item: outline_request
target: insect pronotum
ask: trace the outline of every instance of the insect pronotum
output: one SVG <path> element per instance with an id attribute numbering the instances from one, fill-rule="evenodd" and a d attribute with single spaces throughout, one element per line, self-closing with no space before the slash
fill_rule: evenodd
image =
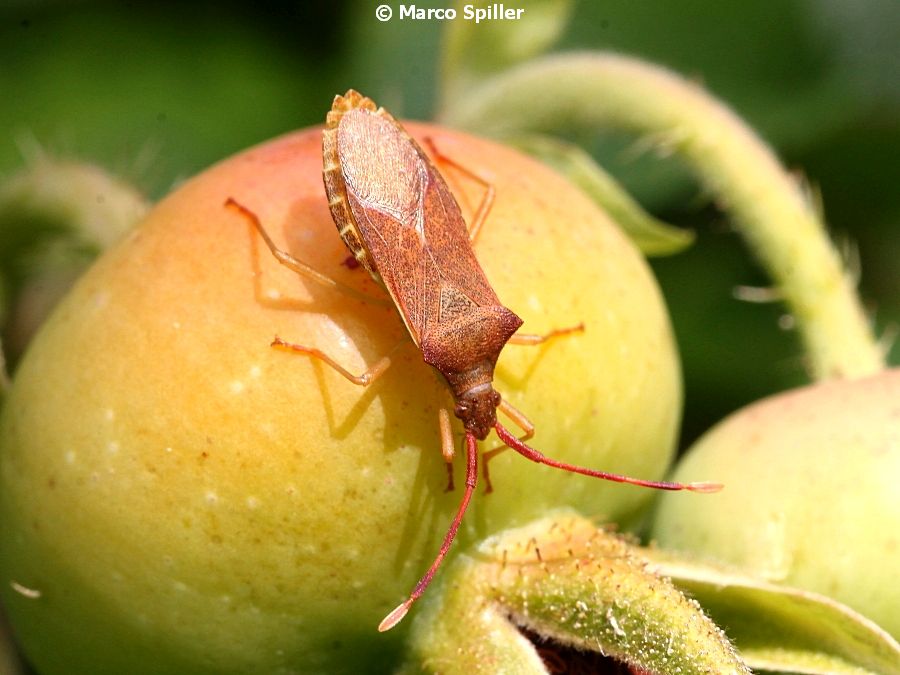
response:
<path id="1" fill-rule="evenodd" d="M 517 334 L 523 320 L 499 301 L 476 258 L 472 244 L 491 207 L 494 187 L 451 160 L 443 159 L 486 186 L 485 197 L 468 228 L 456 201 L 438 170 L 421 148 L 390 114 L 353 90 L 335 98 L 323 134 L 324 183 L 331 212 L 341 237 L 357 261 L 386 289 L 424 361 L 438 370 L 447 381 L 455 402 L 454 413 L 465 429 L 466 482 L 461 501 L 434 561 L 406 599 L 383 619 L 378 628 L 382 632 L 395 626 L 426 589 L 449 550 L 474 491 L 477 478 L 477 443 L 494 430 L 504 445 L 538 463 L 602 479 L 660 489 L 712 492 L 722 487 L 714 482 L 678 483 L 643 480 L 577 466 L 549 458 L 522 442 L 531 436 L 534 428 L 524 415 L 503 400 L 493 386 L 494 367 L 506 343 L 538 344 L 549 338 L 581 330 L 582 326 L 554 331 L 544 336 Z M 313 280 L 345 290 L 349 290 L 277 247 L 253 212 L 229 197 L 225 204 L 251 221 L 280 263 Z M 276 337 L 272 345 L 319 358 L 354 383 L 368 386 L 390 366 L 387 356 L 361 375 L 354 375 L 317 348 L 288 343 Z M 454 453 L 449 413 L 444 409 L 438 414 L 442 451 L 448 464 Z M 521 439 L 505 428 L 497 419 L 498 408 L 526 432 Z"/>

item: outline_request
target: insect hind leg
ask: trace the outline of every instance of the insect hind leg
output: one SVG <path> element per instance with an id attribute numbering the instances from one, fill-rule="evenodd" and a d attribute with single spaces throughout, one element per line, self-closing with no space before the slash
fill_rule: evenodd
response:
<path id="1" fill-rule="evenodd" d="M 224 206 L 245 218 L 265 242 L 270 251 L 277 261 L 289 269 L 309 280 L 345 293 L 363 301 L 384 305 L 391 304 L 383 299 L 370 296 L 340 282 L 324 274 L 277 246 L 255 213 L 232 197 L 227 197 Z"/>
<path id="2" fill-rule="evenodd" d="M 445 492 L 450 492 L 454 490 L 454 481 L 452 461 L 455 453 L 450 416 L 446 408 L 439 408 L 439 426 L 441 441 L 442 454 L 446 464 L 448 479 L 447 487 L 445 488 Z"/>
<path id="3" fill-rule="evenodd" d="M 572 335 L 578 333 L 584 332 L 585 328 L 583 322 L 573 326 L 552 330 L 544 334 L 515 334 L 508 340 L 508 344 L 526 345 L 533 346 L 542 344 L 550 340 L 560 337 Z"/>
<path id="4" fill-rule="evenodd" d="M 431 154 L 438 160 L 451 166 L 485 188 L 485 194 L 468 227 L 470 244 L 474 245 L 480 233 L 482 227 L 493 205 L 496 192 L 494 185 L 478 174 L 443 153 L 439 150 L 431 137 L 424 137 L 423 142 L 428 148 Z"/>
<path id="5" fill-rule="evenodd" d="M 384 356 L 374 365 L 360 375 L 355 375 L 329 356 L 317 348 L 287 342 L 276 336 L 270 346 L 296 353 L 305 354 L 318 359 L 328 365 L 352 383 L 362 386 L 367 386 L 371 384 L 383 374 L 391 364 L 390 356 Z"/>

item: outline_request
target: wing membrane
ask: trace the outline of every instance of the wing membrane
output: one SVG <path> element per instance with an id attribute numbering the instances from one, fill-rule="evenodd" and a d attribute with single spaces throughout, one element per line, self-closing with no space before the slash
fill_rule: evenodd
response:
<path id="1" fill-rule="evenodd" d="M 344 115 L 338 127 L 337 148 L 346 188 L 347 200 L 358 236 L 399 310 L 414 341 L 419 346 L 430 321 L 440 322 L 449 313 L 462 312 L 472 305 L 482 307 L 500 305 L 499 301 L 479 265 L 469 242 L 468 231 L 457 203 L 445 182 L 420 148 L 387 113 L 356 109 Z"/>

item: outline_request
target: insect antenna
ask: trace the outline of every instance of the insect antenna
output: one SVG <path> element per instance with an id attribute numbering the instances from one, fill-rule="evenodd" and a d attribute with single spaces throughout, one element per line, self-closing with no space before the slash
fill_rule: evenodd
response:
<path id="1" fill-rule="evenodd" d="M 684 490 L 701 493 L 710 493 L 719 491 L 723 487 L 721 483 L 709 482 L 701 482 L 683 483 L 645 480 L 586 468 L 552 459 L 521 441 L 498 422 L 493 425 L 500 439 L 509 447 L 532 461 L 568 471 L 615 482 L 635 485 L 657 489 L 673 491 Z"/>
<path id="2" fill-rule="evenodd" d="M 422 595 L 434 576 L 443 561 L 453 542 L 476 486 L 477 478 L 477 440 L 471 432 L 466 432 L 466 449 L 467 461 L 465 489 L 456 514 L 445 536 L 444 540 L 436 557 L 431 566 L 418 582 L 409 597 L 388 614 L 381 622 L 378 627 L 379 632 L 383 632 L 391 629 L 404 618 L 413 603 Z"/>

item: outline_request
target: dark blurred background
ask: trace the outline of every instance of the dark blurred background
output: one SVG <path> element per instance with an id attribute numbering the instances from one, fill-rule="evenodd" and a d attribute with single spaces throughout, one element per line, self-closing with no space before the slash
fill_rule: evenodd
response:
<path id="1" fill-rule="evenodd" d="M 4 0 L 0 16 L 0 179 L 20 168 L 35 145 L 57 156 L 95 161 L 138 185 L 147 195 L 158 199 L 184 178 L 241 149 L 286 131 L 321 122 L 334 94 L 357 87 L 400 116 L 429 119 L 435 112 L 442 24 L 437 21 L 376 21 L 373 1 L 319 3 L 278 1 L 123 2 Z M 784 161 L 821 190 L 826 217 L 836 239 L 859 251 L 862 291 L 882 334 L 900 321 L 900 81 L 900 4 L 895 0 L 654 0 L 580 1 L 558 49 L 613 49 L 664 64 L 697 80 L 730 104 L 776 147 Z M 687 442 L 723 415 L 758 397 L 808 381 L 796 336 L 783 326 L 781 307 L 736 301 L 731 292 L 738 285 L 766 285 L 766 281 L 724 219 L 677 167 L 629 153 L 630 140 L 600 134 L 583 140 L 656 216 L 698 231 L 698 242 L 685 254 L 652 261 L 670 306 L 684 361 L 687 401 L 684 437 Z M 900 350 L 894 345 L 892 362 L 897 364 Z"/>

